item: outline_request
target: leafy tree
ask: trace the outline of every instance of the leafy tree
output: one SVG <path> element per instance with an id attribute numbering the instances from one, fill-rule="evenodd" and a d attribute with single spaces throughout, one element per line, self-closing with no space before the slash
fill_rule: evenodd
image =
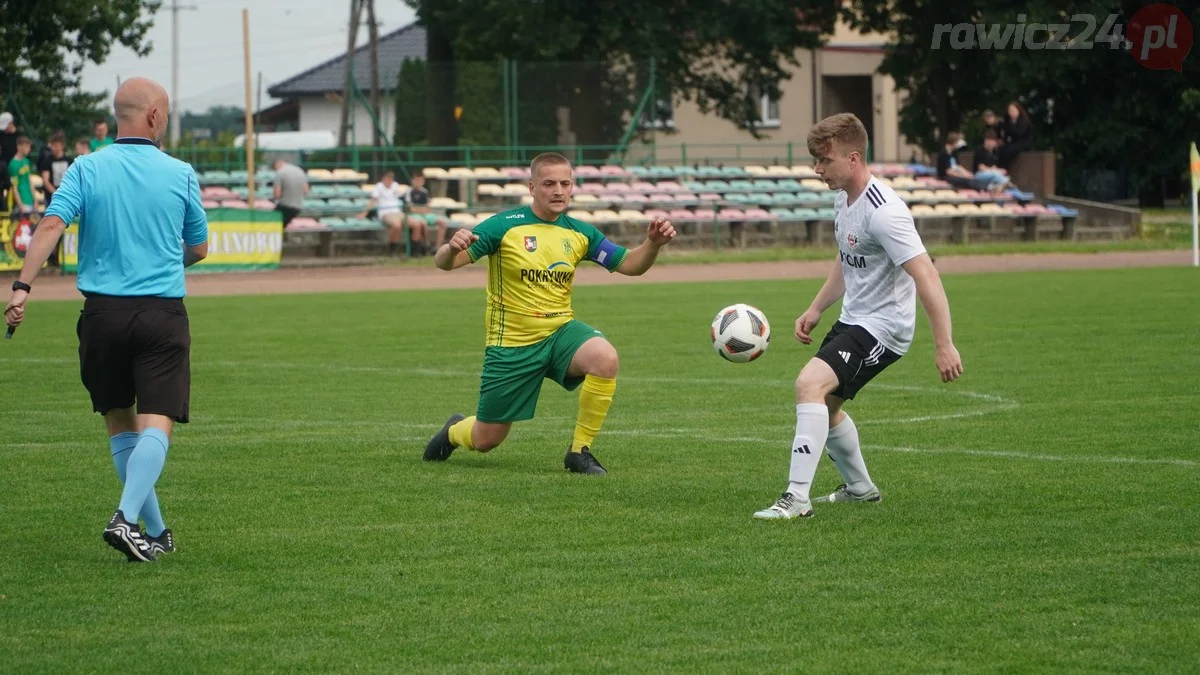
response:
<path id="1" fill-rule="evenodd" d="M 565 104 L 570 110 L 572 130 L 580 144 L 605 144 L 617 141 L 642 91 L 635 74 L 640 65 L 653 58 L 662 81 L 673 83 L 676 97 L 694 101 L 702 111 L 713 112 L 753 131 L 759 112 L 748 92 L 755 90 L 779 96 L 779 82 L 789 76 L 787 65 L 796 66 L 795 51 L 820 45 L 820 35 L 832 31 L 836 10 L 834 4 L 821 0 L 753 0 L 732 5 L 726 0 L 664 0 L 657 2 L 538 0 L 407 0 L 436 39 L 430 41 L 430 54 L 443 39 L 451 44 L 437 47 L 444 61 L 483 61 L 507 58 L 521 60 L 523 68 L 535 63 L 558 76 L 538 80 L 546 109 Z"/>
<path id="2" fill-rule="evenodd" d="M 395 127 L 394 144 L 402 147 L 413 146 L 427 137 L 425 101 L 427 97 L 427 74 L 424 60 L 410 59 L 406 58 L 400 68 L 395 96 Z"/>
<path id="3" fill-rule="evenodd" d="M 79 91 L 81 75 L 85 63 L 103 63 L 114 44 L 124 45 L 144 57 L 152 48 L 145 38 L 161 0 L 108 0 L 104 3 L 78 0 L 4 0 L 0 33 L 0 97 L 5 97 L 5 108 L 13 112 L 22 130 L 39 139 L 60 128 L 72 136 L 87 135 L 96 117 L 106 117 L 108 92 L 92 94 Z"/>

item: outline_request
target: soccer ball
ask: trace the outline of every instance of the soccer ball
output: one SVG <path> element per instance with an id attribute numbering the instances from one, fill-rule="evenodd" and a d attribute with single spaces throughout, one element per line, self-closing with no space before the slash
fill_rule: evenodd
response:
<path id="1" fill-rule="evenodd" d="M 760 357 L 768 348 L 771 335 L 770 327 L 767 319 L 763 313 L 755 307 L 744 304 L 735 304 L 721 310 L 712 321 L 711 336 L 714 349 L 726 360 L 739 363 L 750 362 Z"/>

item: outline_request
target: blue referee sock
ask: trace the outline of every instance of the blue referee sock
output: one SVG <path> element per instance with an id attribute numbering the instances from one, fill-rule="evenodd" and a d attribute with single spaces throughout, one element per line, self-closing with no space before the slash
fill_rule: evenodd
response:
<path id="1" fill-rule="evenodd" d="M 110 441 L 115 469 L 123 485 L 126 479 L 128 459 L 140 439 L 139 433 L 131 432 L 124 432 L 111 437 Z M 151 536 L 157 537 L 166 529 L 156 495 L 155 490 L 151 491 L 142 507 L 141 516 L 145 523 L 147 533 Z"/>
<path id="2" fill-rule="evenodd" d="M 126 477 L 124 490 L 119 508 L 128 522 L 136 523 L 141 515 L 143 508 L 151 494 L 164 466 L 169 444 L 169 437 L 159 429 L 147 428 L 141 435 L 136 445 L 128 457 L 126 465 Z M 150 523 L 147 523 L 147 533 L 156 536 L 150 529 Z"/>

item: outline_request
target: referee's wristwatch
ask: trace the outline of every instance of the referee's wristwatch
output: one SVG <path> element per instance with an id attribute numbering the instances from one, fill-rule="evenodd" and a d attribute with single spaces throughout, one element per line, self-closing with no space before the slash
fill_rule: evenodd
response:
<path id="1" fill-rule="evenodd" d="M 30 285 L 20 281 L 21 280 L 14 280 L 12 287 L 13 291 L 24 291 L 29 294 L 32 290 L 32 287 Z"/>

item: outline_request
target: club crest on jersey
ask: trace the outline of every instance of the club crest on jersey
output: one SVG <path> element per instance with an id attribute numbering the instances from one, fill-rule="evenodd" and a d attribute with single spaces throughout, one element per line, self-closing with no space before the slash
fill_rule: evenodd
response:
<path id="1" fill-rule="evenodd" d="M 531 253 L 537 250 L 537 240 L 536 236 L 524 236 L 524 246 L 527 251 Z"/>
<path id="2" fill-rule="evenodd" d="M 854 248 L 858 245 L 859 241 L 856 235 L 852 232 L 847 235 L 847 243 L 850 248 Z"/>

